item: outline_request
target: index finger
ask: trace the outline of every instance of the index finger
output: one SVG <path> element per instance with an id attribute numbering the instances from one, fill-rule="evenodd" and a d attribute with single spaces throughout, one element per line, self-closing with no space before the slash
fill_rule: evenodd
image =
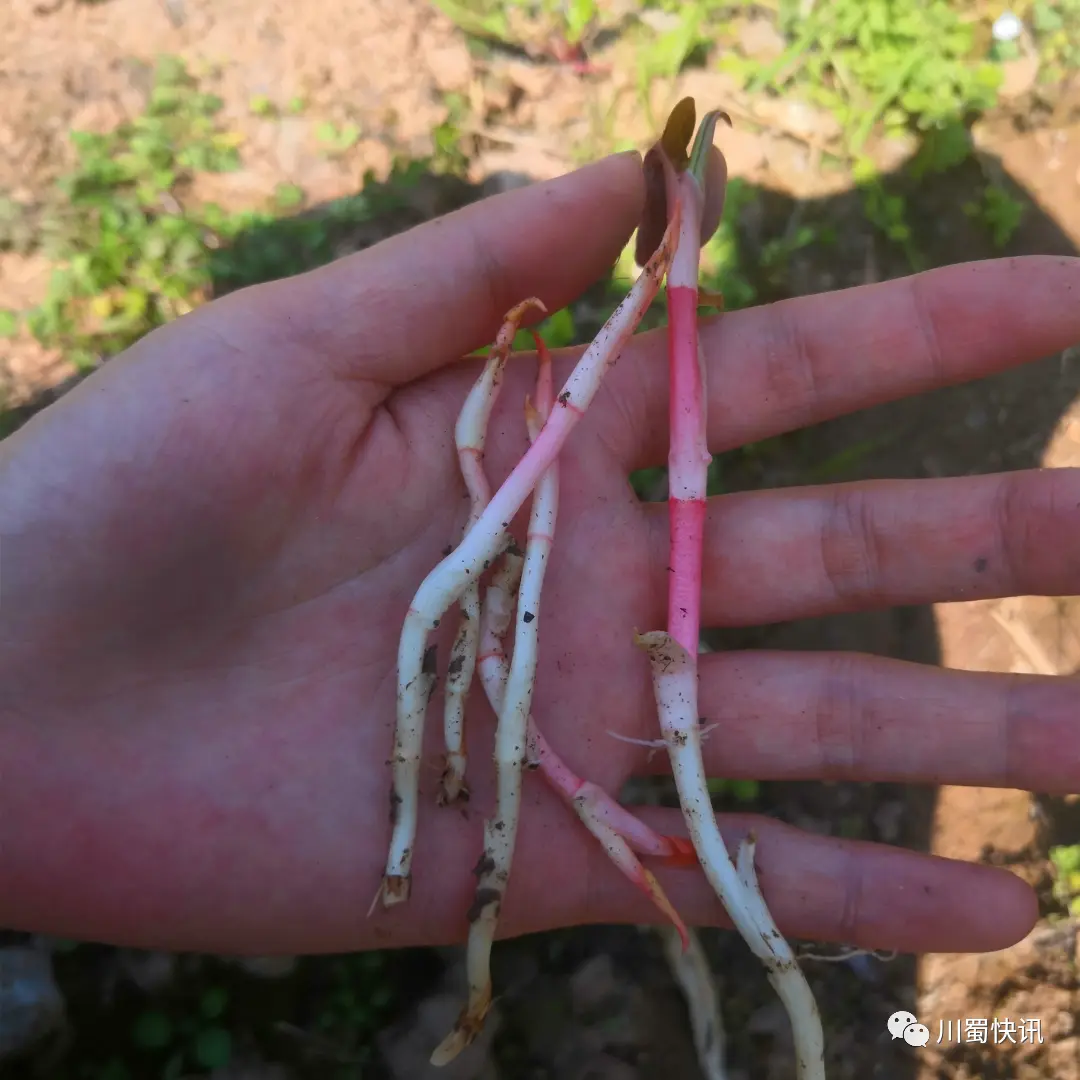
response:
<path id="1" fill-rule="evenodd" d="M 1080 257 L 1028 256 L 947 266 L 900 279 L 782 301 L 702 320 L 700 338 L 707 362 L 708 448 L 716 453 L 909 395 L 975 379 L 1051 355 L 1080 340 Z M 665 329 L 640 335 L 607 380 L 605 400 L 594 418 L 623 463 L 633 469 L 664 463 L 668 452 L 668 384 Z"/>

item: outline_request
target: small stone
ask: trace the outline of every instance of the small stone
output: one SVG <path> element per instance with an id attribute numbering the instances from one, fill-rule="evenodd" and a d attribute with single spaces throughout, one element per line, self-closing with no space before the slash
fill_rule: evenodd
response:
<path id="1" fill-rule="evenodd" d="M 63 1026 L 65 1012 L 64 1001 L 54 979 L 50 954 L 45 951 L 31 948 L 11 947 L 0 951 L 0 1061 L 23 1051 L 47 1034 Z"/>
<path id="2" fill-rule="evenodd" d="M 611 958 L 606 954 L 601 954 L 590 959 L 575 972 L 570 981 L 570 994 L 573 1012 L 578 1016 L 601 1009 L 619 993 L 620 987 Z"/>
<path id="3" fill-rule="evenodd" d="M 891 800 L 881 803 L 875 810 L 873 816 L 874 825 L 882 841 L 891 844 L 895 843 L 900 839 L 902 822 L 905 812 L 905 804 L 898 800 Z"/>
<path id="4" fill-rule="evenodd" d="M 773 1001 L 757 1009 L 750 1017 L 746 1026 L 746 1031 L 752 1035 L 764 1035 L 784 1043 L 792 1043 L 792 1037 L 790 1021 L 783 1003 L 777 1001 Z"/>
<path id="5" fill-rule="evenodd" d="M 118 958 L 121 972 L 124 976 L 145 993 L 151 994 L 163 990 L 172 982 L 176 969 L 176 954 L 158 951 L 124 950 Z"/>

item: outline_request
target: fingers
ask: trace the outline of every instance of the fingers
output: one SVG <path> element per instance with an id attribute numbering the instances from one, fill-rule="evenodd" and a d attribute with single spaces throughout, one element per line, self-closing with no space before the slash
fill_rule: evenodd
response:
<path id="1" fill-rule="evenodd" d="M 714 453 L 933 388 L 967 381 L 1044 357 L 1080 341 L 1080 258 L 1032 256 L 950 266 L 895 280 L 733 312 L 701 322 L 701 341 L 707 360 L 709 446 Z M 668 397 L 665 330 L 642 335 L 609 378 L 605 391 L 615 400 L 602 410 L 605 437 L 630 469 L 663 464 L 668 453 Z"/>
<path id="2" fill-rule="evenodd" d="M 953 671 L 890 659 L 844 653 L 746 651 L 701 656 L 701 711 L 709 730 L 702 743 L 707 773 L 728 778 L 841 780 L 1003 787 L 1065 795 L 1080 788 L 1080 681 L 1067 678 Z M 642 758 L 643 771 L 671 772 L 665 752 Z"/>
<path id="3" fill-rule="evenodd" d="M 346 364 L 348 376 L 401 385 L 492 341 L 507 309 L 528 296 L 538 296 L 552 313 L 566 305 L 610 268 L 637 223 L 642 198 L 641 157 L 633 152 L 614 156 L 560 178 L 489 198 L 396 236 L 359 253 L 299 277 L 249 290 L 245 296 L 264 333 L 287 339 L 331 363 Z"/>
<path id="4" fill-rule="evenodd" d="M 733 856 L 739 841 L 752 827 L 758 838 L 756 865 L 763 893 L 779 929 L 787 937 L 844 943 L 868 949 L 894 949 L 904 952 L 943 952 L 992 951 L 1010 946 L 1030 931 L 1038 915 L 1035 894 L 1023 881 L 1006 871 L 873 844 L 811 835 L 787 825 L 757 815 L 719 815 L 719 826 Z M 550 893 L 549 926 L 578 922 L 656 923 L 661 917 L 638 891 L 631 888 L 595 845 L 588 868 L 588 889 L 573 908 L 562 908 L 560 895 Z M 674 871 L 659 869 L 656 873 L 673 904 L 690 925 L 732 925 L 699 870 Z M 684 832 L 678 810 L 655 810 L 643 815 L 662 832 Z"/>
<path id="5" fill-rule="evenodd" d="M 842 611 L 1021 595 L 1070 595 L 1080 590 L 1080 549 L 1070 540 L 1080 532 L 1080 470 L 1061 468 L 959 478 L 863 482 L 735 494 L 709 500 L 703 560 L 702 618 L 705 625 L 763 624 Z M 646 504 L 657 595 L 665 595 L 668 542 L 667 506 Z"/>

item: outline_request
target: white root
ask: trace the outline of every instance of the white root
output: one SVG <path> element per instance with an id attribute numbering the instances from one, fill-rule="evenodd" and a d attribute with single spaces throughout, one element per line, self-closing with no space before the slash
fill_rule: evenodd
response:
<path id="1" fill-rule="evenodd" d="M 413 851 L 418 821 L 420 759 L 426 710 L 435 682 L 435 652 L 426 648 L 427 637 L 447 610 L 479 576 L 506 543 L 510 522 L 534 489 L 595 396 L 604 375 L 649 308 L 669 265 L 679 225 L 677 209 L 660 244 L 630 291 L 583 354 L 556 399 L 558 404 L 541 432 L 458 547 L 429 573 L 416 593 L 403 622 L 398 653 L 397 721 L 391 758 L 392 786 L 390 795 L 392 830 L 382 884 L 378 896 L 385 908 L 406 901 L 410 894 Z"/>
<path id="2" fill-rule="evenodd" d="M 669 164 L 665 171 L 669 199 L 682 208 L 682 222 L 667 282 L 669 305 L 678 300 L 669 329 L 670 375 L 669 511 L 671 526 L 668 630 L 635 637 L 649 654 L 661 730 L 666 742 L 683 813 L 705 874 L 741 935 L 764 966 L 789 1015 L 793 1030 L 797 1076 L 802 1080 L 824 1080 L 824 1038 L 817 1004 L 795 957 L 770 915 L 753 870 L 754 840 L 752 836 L 739 847 L 736 865 L 729 857 L 712 808 L 701 752 L 702 731 L 698 721 L 697 653 L 699 646 L 702 543 L 708 470 L 706 365 L 696 324 L 701 216 L 704 193 L 692 170 L 676 175 Z"/>
<path id="3" fill-rule="evenodd" d="M 658 908 L 669 917 L 679 949 L 688 942 L 688 931 L 652 873 L 642 866 L 635 852 L 669 858 L 674 840 L 654 833 L 594 784 L 573 776 L 547 743 L 530 713 L 526 721 L 525 764 L 542 769 L 545 778 L 570 804 L 581 821 L 604 848 L 609 857 L 630 880 L 649 895 Z M 525 558 L 512 544 L 496 567 L 486 593 L 482 615 L 478 674 L 495 715 L 503 715 L 506 689 L 511 668 L 503 649 L 503 640 L 512 619 L 515 594 L 521 581 Z M 458 1055 L 478 1033 L 491 1001 L 490 955 L 497 920 L 479 918 L 471 924 L 466 963 L 469 999 L 454 1029 L 437 1051 L 431 1062 L 444 1065 Z M 486 848 L 479 865 L 478 897 L 482 899 L 497 871 L 484 874 L 492 861 Z M 529 611 L 535 607 L 526 588 L 522 592 L 519 610 Z M 530 437 L 536 438 L 537 424 L 530 423 Z M 543 485 L 537 489 L 536 499 L 539 503 L 544 493 Z M 534 582 L 538 597 L 541 581 Z"/>
<path id="4" fill-rule="evenodd" d="M 657 928 L 669 967 L 681 990 L 687 1006 L 697 1058 L 706 1080 L 729 1080 L 725 1062 L 726 1040 L 716 984 L 704 948 L 696 931 L 690 930 L 688 947 L 684 947 L 682 941 L 672 927 L 664 925 Z"/>
<path id="5" fill-rule="evenodd" d="M 484 823 L 484 851 L 476 868 L 477 884 L 475 899 L 469 913 L 470 926 L 467 952 L 468 1002 L 450 1034 L 432 1055 L 431 1064 L 442 1065 L 452 1060 L 476 1037 L 490 1008 L 492 997 L 490 957 L 503 897 L 510 878 L 519 821 L 528 724 L 538 659 L 538 642 L 542 586 L 555 531 L 558 503 L 558 463 L 557 458 L 540 479 L 533 501 L 521 577 L 513 656 L 498 712 L 495 754 L 497 793 L 495 816 Z M 538 413 L 527 399 L 526 414 L 530 437 L 534 444 L 551 409 L 550 360 L 542 350 Z"/>
<path id="6" fill-rule="evenodd" d="M 667 742 L 682 809 L 705 874 L 741 935 L 766 969 L 768 977 L 783 1002 L 792 1022 L 799 1080 L 824 1080 L 824 1042 L 818 1006 L 792 951 L 773 921 L 758 885 L 754 868 L 754 836 L 741 842 L 735 865 L 731 860 L 718 827 L 708 791 L 700 748 L 700 731 L 695 712 L 686 708 L 696 702 L 696 666 L 687 651 L 666 632 L 658 631 L 636 636 L 636 643 L 646 650 L 652 667 L 654 690 L 663 733 Z"/>
<path id="7" fill-rule="evenodd" d="M 461 469 L 471 501 L 470 512 L 464 535 L 474 526 L 492 496 L 483 465 L 483 456 L 490 416 L 497 400 L 509 354 L 521 319 L 531 306 L 546 314 L 547 309 L 538 298 L 530 297 L 517 305 L 507 314 L 482 372 L 464 403 L 455 428 L 455 438 Z M 465 709 L 475 670 L 481 612 L 479 580 L 471 580 L 460 599 L 461 617 L 448 664 L 444 695 L 444 733 L 447 755 L 440 788 L 439 803 L 446 805 L 468 797 L 466 781 L 467 757 L 465 738 Z"/>

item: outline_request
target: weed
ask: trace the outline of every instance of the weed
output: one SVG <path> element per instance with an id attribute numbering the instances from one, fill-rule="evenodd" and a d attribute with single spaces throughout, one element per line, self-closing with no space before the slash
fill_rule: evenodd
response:
<path id="1" fill-rule="evenodd" d="M 965 213 L 980 224 L 989 232 L 992 244 L 999 249 L 1006 247 L 1020 225 L 1027 210 L 1027 206 L 998 184 L 988 183 L 983 189 L 979 198 L 968 202 L 964 208 Z"/>
<path id="2" fill-rule="evenodd" d="M 740 803 L 751 803 L 756 802 L 760 794 L 760 783 L 755 780 L 732 780 L 716 778 L 710 778 L 707 782 L 708 790 L 713 799 L 718 799 L 728 797 Z"/>
<path id="3" fill-rule="evenodd" d="M 159 61 L 146 113 L 106 134 L 71 133 L 77 156 L 73 171 L 58 181 L 36 238 L 55 266 L 44 301 L 25 315 L 0 310 L 0 338 L 16 334 L 22 321 L 44 346 L 60 350 L 78 368 L 88 371 L 159 326 L 192 309 L 212 294 L 301 272 L 336 258 L 341 237 L 377 216 L 396 209 L 428 163 L 396 163 L 387 182 L 379 185 L 369 172 L 362 192 L 333 201 L 311 214 L 282 220 L 280 216 L 303 206 L 304 190 L 289 182 L 277 186 L 270 208 L 229 214 L 214 204 L 197 205 L 189 196 L 193 175 L 237 168 L 239 137 L 217 127 L 220 100 L 201 91 L 182 63 L 167 56 Z M 322 125 L 317 132 L 331 153 L 340 153 L 359 137 L 357 125 Z M 440 168 L 451 172 L 462 163 L 444 148 Z M 271 107 L 266 99 L 255 99 L 252 110 L 268 114 Z M 0 232 L 6 219 L 0 205 Z"/>
<path id="4" fill-rule="evenodd" d="M 702 60 L 710 40 L 706 29 L 708 9 L 704 4 L 665 5 L 673 20 L 671 26 L 639 41 L 637 52 L 637 91 L 650 126 L 657 127 L 657 118 L 652 114 L 650 88 L 655 81 L 672 79 L 693 60 Z"/>
<path id="5" fill-rule="evenodd" d="M 802 15 L 803 5 L 795 0 L 780 0 L 778 22 L 789 47 L 774 61 L 764 66 L 737 55 L 729 56 L 721 66 L 741 76 L 750 92 L 798 93 L 833 112 L 844 128 L 849 153 L 857 155 L 879 121 L 887 133 L 913 127 L 923 132 L 942 127 L 963 116 L 980 112 L 994 104 L 1001 77 L 1000 67 L 981 56 L 974 25 L 949 0 L 841 0 L 816 6 L 807 18 Z"/>
<path id="6" fill-rule="evenodd" d="M 1030 19 L 1034 38 L 1041 60 L 1039 80 L 1046 85 L 1059 85 L 1069 73 L 1080 67 L 1080 0 L 1037 0 L 1031 7 Z"/>
<path id="7" fill-rule="evenodd" d="M 432 131 L 434 146 L 433 166 L 437 172 L 459 174 L 464 172 L 468 164 L 468 158 L 463 145 L 464 140 L 461 131 L 469 112 L 468 102 L 461 94 L 449 93 L 444 96 L 444 103 L 447 108 L 447 118 Z"/>
<path id="8" fill-rule="evenodd" d="M 548 51 L 553 40 L 572 50 L 580 48 L 601 25 L 604 9 L 599 0 L 433 0 L 434 4 L 465 33 L 478 40 L 512 48 L 531 47 L 535 50 Z"/>
<path id="9" fill-rule="evenodd" d="M 916 271 L 924 268 L 924 260 L 916 245 L 911 227 L 908 222 L 906 201 L 902 195 L 888 191 L 882 178 L 873 162 L 861 158 L 854 167 L 854 178 L 861 194 L 864 213 L 868 221 L 889 241 L 897 245 L 902 249 L 911 268 Z"/>
<path id="10" fill-rule="evenodd" d="M 249 108 L 252 114 L 258 116 L 265 118 L 272 118 L 278 115 L 278 110 L 276 106 L 270 98 L 264 95 L 256 95 L 249 103 Z"/>
<path id="11" fill-rule="evenodd" d="M 338 156 L 346 152 L 354 146 L 360 138 L 361 133 L 359 127 L 355 123 L 349 122 L 339 126 L 329 121 L 323 121 L 318 124 L 315 132 L 316 138 L 323 147 L 326 153 L 331 156 Z"/>
<path id="12" fill-rule="evenodd" d="M 1054 897 L 1067 908 L 1070 915 L 1080 917 L 1080 844 L 1050 848 L 1049 854 L 1054 880 Z"/>
<path id="13" fill-rule="evenodd" d="M 60 180 L 42 225 L 43 251 L 57 263 L 44 301 L 26 316 L 28 328 L 44 345 L 61 348 L 77 367 L 86 368 L 123 349 L 155 327 L 191 309 L 210 286 L 205 257 L 206 223 L 182 205 L 186 186 L 196 171 L 225 171 L 237 167 L 238 137 L 218 129 L 214 121 L 221 100 L 199 91 L 181 62 L 165 57 L 158 64 L 146 113 L 107 134 L 71 133 L 78 159 L 74 171 Z"/>

